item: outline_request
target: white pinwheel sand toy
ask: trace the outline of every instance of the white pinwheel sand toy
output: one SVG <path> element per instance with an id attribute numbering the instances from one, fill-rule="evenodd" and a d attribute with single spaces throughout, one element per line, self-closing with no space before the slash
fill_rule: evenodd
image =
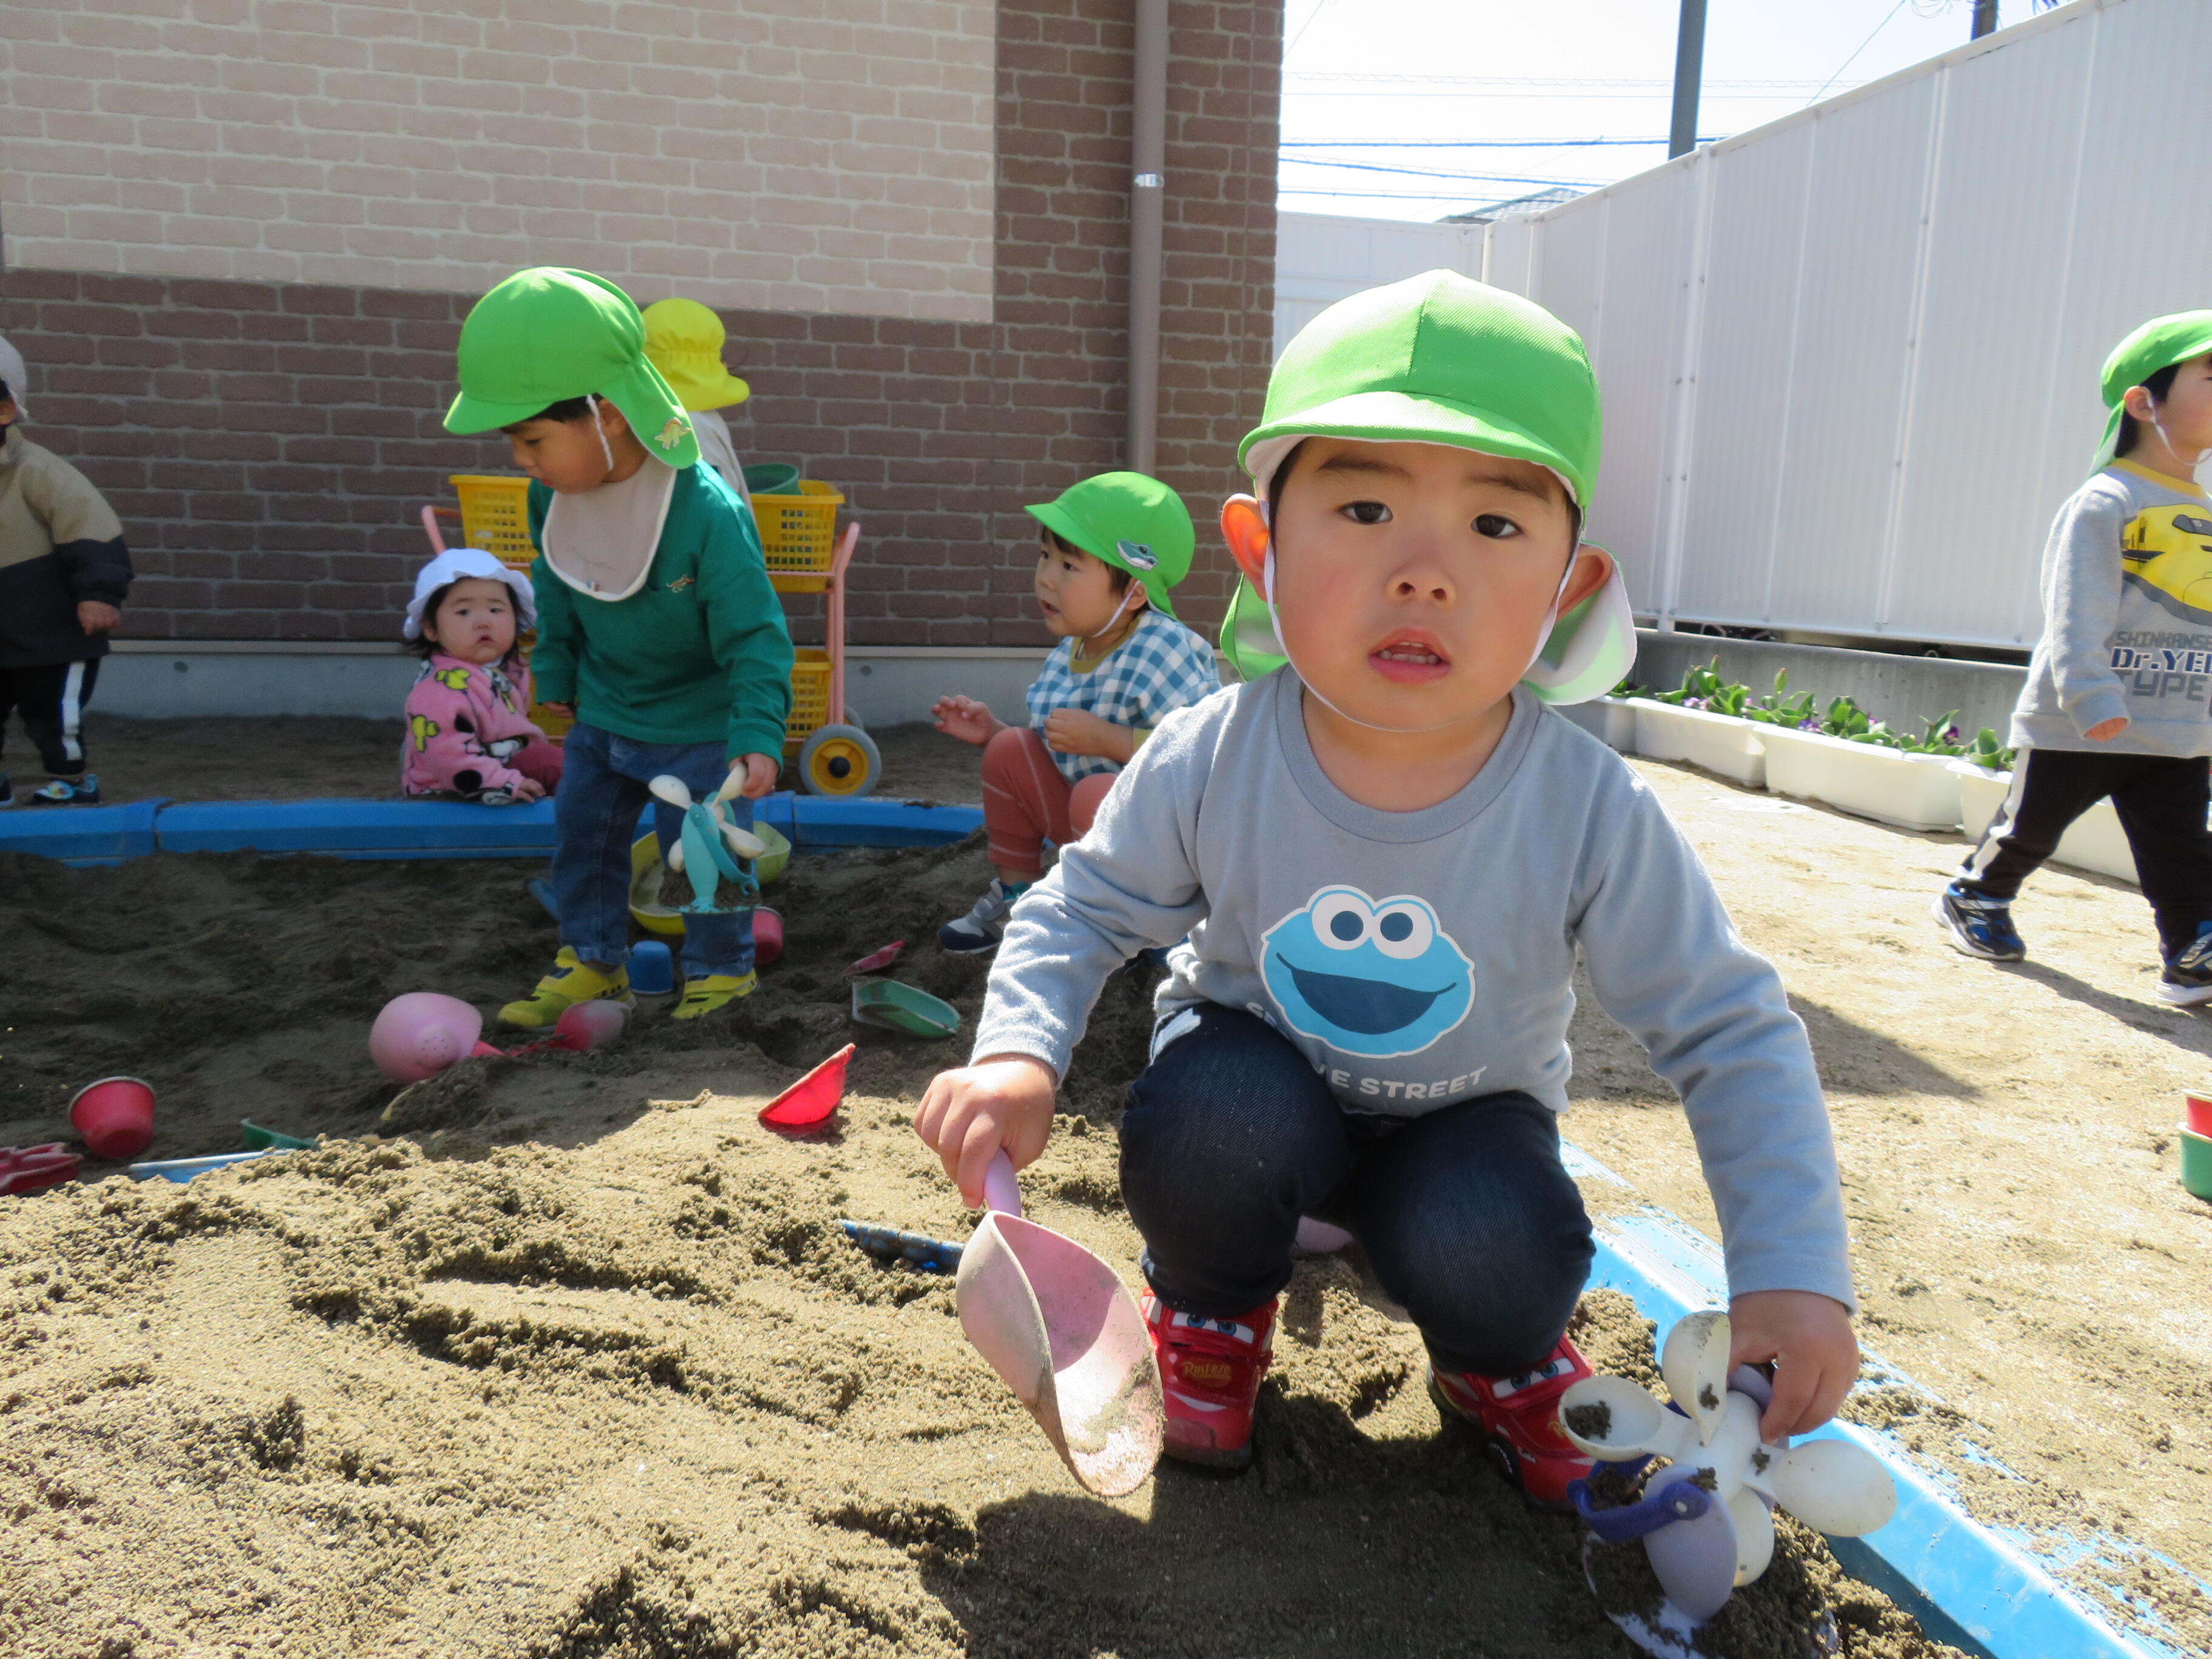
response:
<path id="1" fill-rule="evenodd" d="M 1778 1504 L 1823 1534 L 1856 1537 L 1887 1522 L 1897 1505 L 1893 1482 L 1877 1458 L 1849 1442 L 1824 1438 L 1794 1447 L 1761 1443 L 1759 1421 L 1772 1395 L 1766 1378 L 1748 1366 L 1729 1370 L 1731 1333 L 1728 1314 L 1716 1310 L 1688 1315 L 1668 1333 L 1660 1368 L 1676 1404 L 1670 1407 L 1639 1384 L 1613 1376 L 1595 1376 L 1573 1385 L 1560 1399 L 1561 1427 L 1579 1449 L 1606 1463 L 1660 1456 L 1669 1465 L 1653 1474 L 1640 1501 L 1620 1508 L 1599 1509 L 1578 1486 L 1576 1504 L 1597 1538 L 1611 1544 L 1640 1539 L 1668 1603 L 1658 1623 L 1682 1634 L 1715 1616 L 1736 1587 L 1755 1581 L 1767 1567 L 1775 1545 L 1771 1511 Z M 1633 1629 L 1617 1614 L 1614 1621 L 1652 1652 L 1681 1651 L 1680 1642 L 1656 1639 L 1665 1632 Z"/>

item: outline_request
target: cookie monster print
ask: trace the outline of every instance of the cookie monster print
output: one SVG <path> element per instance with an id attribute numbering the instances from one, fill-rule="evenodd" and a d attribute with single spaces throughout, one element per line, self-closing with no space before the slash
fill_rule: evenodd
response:
<path id="1" fill-rule="evenodd" d="M 1265 983 L 1290 1027 L 1346 1054 L 1379 1059 L 1409 1054 L 1427 1049 L 1464 1019 L 1473 1005 L 1474 979 L 1470 959 L 1439 927 L 1434 908 L 1418 896 L 1402 895 L 1376 900 L 1355 887 L 1335 885 L 1316 891 L 1306 907 L 1277 922 L 1263 937 L 1262 969 Z"/>

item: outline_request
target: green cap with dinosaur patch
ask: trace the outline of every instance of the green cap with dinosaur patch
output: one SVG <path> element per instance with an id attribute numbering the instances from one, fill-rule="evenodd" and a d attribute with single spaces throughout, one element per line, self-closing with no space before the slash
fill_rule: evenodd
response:
<path id="1" fill-rule="evenodd" d="M 1238 456 L 1264 501 L 1273 474 L 1299 442 L 1310 437 L 1445 445 L 1528 461 L 1556 474 L 1586 516 L 1601 460 L 1602 416 L 1599 387 L 1580 337 L 1534 301 L 1440 269 L 1352 296 L 1322 311 L 1286 346 L 1271 376 L 1261 423 L 1243 440 Z M 1559 618 L 1522 683 L 1548 702 L 1583 702 L 1614 686 L 1633 662 L 1635 632 L 1618 565 L 1605 588 Z M 1242 580 L 1222 631 L 1222 650 L 1246 679 L 1270 672 L 1285 660 L 1266 599 Z"/>
<path id="2" fill-rule="evenodd" d="M 2126 392 L 2160 371 L 2212 351 L 2212 310 L 2199 310 L 2157 317 L 2127 335 L 2106 359 L 2100 375 L 2100 389 L 2110 414 L 2092 471 L 2101 471 L 2115 459 Z"/>
<path id="3" fill-rule="evenodd" d="M 1133 471 L 1100 474 L 1076 483 L 1050 503 L 1026 506 L 1026 511 L 1067 543 L 1133 575 L 1142 586 L 1151 605 L 1172 618 L 1176 614 L 1167 592 L 1188 574 L 1194 552 L 1195 538 L 1192 520 L 1180 496 L 1163 483 Z"/>
<path id="4" fill-rule="evenodd" d="M 696 435 L 680 400 L 645 355 L 645 325 L 637 307 L 617 286 L 589 273 L 550 266 L 522 270 L 500 283 L 476 304 L 463 325 L 457 355 L 460 391 L 444 420 L 447 428 L 459 434 L 488 432 L 531 419 L 559 401 L 591 395 L 604 398 L 619 409 L 650 456 L 673 468 L 689 468 L 700 460 Z"/>

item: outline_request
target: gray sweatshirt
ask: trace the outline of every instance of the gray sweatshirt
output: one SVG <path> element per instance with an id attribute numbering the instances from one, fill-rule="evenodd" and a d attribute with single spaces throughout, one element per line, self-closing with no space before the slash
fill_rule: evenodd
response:
<path id="1" fill-rule="evenodd" d="M 2188 757 L 2212 754 L 2212 503 L 2203 493 L 2122 459 L 2088 480 L 2057 511 L 2044 555 L 2041 583 L 2045 625 L 2014 715 L 2009 742 L 2016 747 Z M 2117 715 L 2129 719 L 2129 727 L 2116 738 L 2092 744 L 2084 735 L 2089 728 Z"/>
<path id="2" fill-rule="evenodd" d="M 1681 1094 L 1720 1218 L 1732 1291 L 1801 1288 L 1853 1304 L 1837 1165 L 1810 1047 L 1773 969 L 1740 941 L 1703 868 L 1643 781 L 1613 751 L 1521 690 L 1498 749 L 1464 790 L 1428 810 L 1390 813 L 1356 803 L 1329 782 L 1309 745 L 1297 678 L 1285 670 L 1169 715 L 1117 781 L 1090 831 L 1016 907 L 992 973 L 975 1055 L 1031 1054 L 1062 1074 L 1106 977 L 1139 949 L 1176 943 L 1157 1006 L 1163 1019 L 1200 1001 L 1251 1010 L 1299 1048 L 1348 1110 L 1412 1117 L 1482 1094 L 1523 1090 L 1556 1111 L 1565 1108 L 1575 951 L 1579 943 L 1601 1003 L 1645 1044 L 1656 1069 Z"/>

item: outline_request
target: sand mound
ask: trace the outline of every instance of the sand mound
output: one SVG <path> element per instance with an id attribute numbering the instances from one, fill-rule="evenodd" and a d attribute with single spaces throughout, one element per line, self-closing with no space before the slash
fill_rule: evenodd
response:
<path id="1" fill-rule="evenodd" d="M 974 1013 L 986 969 L 927 943 L 983 878 L 969 848 L 804 861 L 784 890 L 792 956 L 726 1023 L 678 1027 L 648 1010 L 621 1047 L 597 1055 L 471 1062 L 399 1102 L 405 1134 L 380 1121 L 395 1093 L 368 1067 L 362 1036 L 386 996 L 431 985 L 495 1002 L 540 971 L 552 941 L 511 867 L 160 858 L 82 873 L 16 860 L 0 869 L 1 938 L 42 971 L 10 992 L 7 1141 L 47 1138 L 73 1079 L 137 1070 L 160 1090 L 167 1154 L 228 1149 L 239 1116 L 353 1139 L 175 1187 L 97 1180 L 0 1207 L 0 1650 L 28 1655 L 1006 1656 L 1626 1653 L 1583 1583 L 1576 1526 L 1522 1508 L 1464 1429 L 1438 1429 L 1417 1335 L 1379 1310 L 1346 1258 L 1304 1264 L 1286 1302 L 1252 1472 L 1221 1480 L 1174 1468 L 1121 1503 L 1085 1498 L 958 1330 L 948 1282 L 854 1253 L 834 1224 L 844 1214 L 959 1238 L 974 1223 L 907 1126 L 921 1086 L 956 1050 L 849 1027 L 842 964 L 896 936 L 915 943 L 902 975 Z M 1050 1149 L 1024 1180 L 1034 1215 L 1124 1264 L 1137 1247 L 1118 1200 L 1112 1121 L 1145 1039 L 1146 975 L 1110 986 Z M 1798 1534 L 1716 1651 L 1794 1656 L 1815 1607 L 1834 1608 L 1846 1652 L 1871 1658 L 1936 1652 Z M 765 1096 L 856 1035 L 852 1091 L 831 1133 L 785 1140 L 754 1122 Z M 1601 1364 L 1649 1365 L 1649 1332 L 1621 1297 L 1588 1299 L 1580 1334 Z"/>

